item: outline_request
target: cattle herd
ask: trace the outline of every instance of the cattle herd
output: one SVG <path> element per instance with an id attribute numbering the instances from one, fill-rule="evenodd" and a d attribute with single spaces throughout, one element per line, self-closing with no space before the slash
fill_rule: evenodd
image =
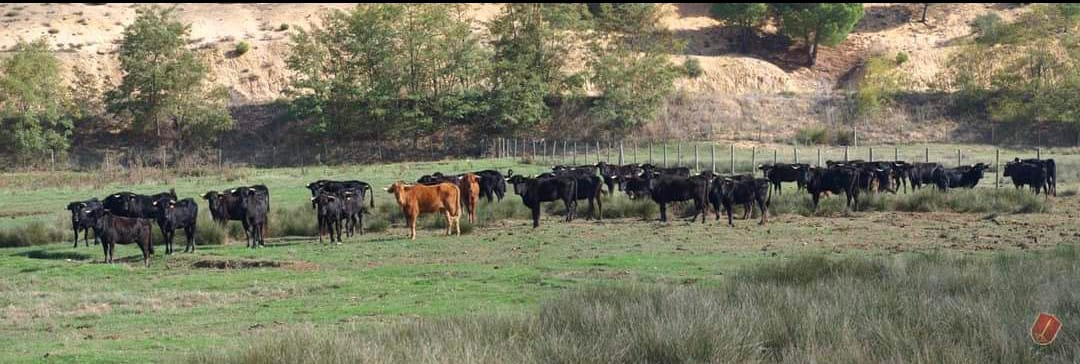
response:
<path id="1" fill-rule="evenodd" d="M 587 200 L 589 204 L 587 219 L 602 219 L 601 195 L 624 191 L 630 199 L 650 199 L 659 205 L 660 221 L 668 221 L 667 207 L 670 203 L 691 201 L 696 209 L 692 222 L 700 215 L 704 224 L 710 207 L 719 221 L 721 208 L 732 226 L 734 205 L 744 206 L 744 219 L 749 219 L 756 204 L 763 224 L 768 222 L 768 208 L 772 192 L 781 193 L 782 182 L 795 182 L 797 189 L 810 193 L 815 210 L 823 194 L 844 194 L 849 207 L 857 207 L 860 193 L 897 193 L 898 189 L 935 187 L 941 190 L 975 187 L 989 166 L 983 163 L 947 169 L 938 163 L 910 163 L 902 161 L 854 161 L 842 162 L 827 161 L 824 167 L 781 163 L 758 166 L 765 178 L 756 178 L 750 174 L 723 175 L 707 170 L 693 175 L 688 167 L 663 168 L 649 164 L 613 165 L 601 162 L 594 165 L 553 167 L 552 171 L 531 177 L 489 170 L 453 175 L 437 173 L 421 176 L 415 185 L 399 181 L 386 188 L 399 205 L 409 227 L 411 239 L 415 239 L 417 217 L 423 213 L 440 213 L 446 217 L 448 236 L 456 231 L 460 236 L 460 216 L 464 210 L 470 222 L 475 222 L 478 199 L 482 197 L 490 202 L 504 199 L 508 182 L 531 213 L 533 227 L 539 227 L 541 203 L 560 201 L 566 210 L 565 221 L 573 221 L 578 200 Z M 81 230 L 86 247 L 92 229 L 95 243 L 101 242 L 107 263 L 112 263 L 115 244 L 137 244 L 142 250 L 144 265 L 148 266 L 154 250 L 151 240 L 152 222 L 161 230 L 167 254 L 173 254 L 173 232 L 183 229 L 185 236 L 185 252 L 194 252 L 198 205 L 193 198 L 178 199 L 174 190 L 153 195 L 119 192 L 100 200 L 96 198 L 69 203 L 75 248 Z M 332 243 L 341 244 L 342 229 L 348 237 L 357 232 L 364 234 L 363 213 L 369 213 L 364 204 L 375 207 L 371 184 L 358 180 L 344 181 L 319 180 L 305 186 L 311 193 L 311 207 L 316 212 L 320 243 L 326 233 Z M 203 193 L 211 215 L 217 225 L 240 220 L 245 232 L 247 248 L 264 246 L 270 203 L 270 191 L 264 184 Z M 1005 165 L 1003 176 L 1011 178 L 1016 188 L 1027 186 L 1037 194 L 1056 195 L 1056 167 L 1053 159 L 1015 159 Z"/>

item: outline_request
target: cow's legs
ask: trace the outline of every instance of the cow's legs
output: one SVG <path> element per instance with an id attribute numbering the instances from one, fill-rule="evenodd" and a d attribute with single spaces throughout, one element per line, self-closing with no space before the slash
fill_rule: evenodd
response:
<path id="1" fill-rule="evenodd" d="M 406 220 L 407 218 L 407 224 L 410 230 L 410 236 L 411 240 L 415 240 L 416 234 L 416 221 L 417 217 L 415 216 L 407 215 Z"/>
<path id="2" fill-rule="evenodd" d="M 453 221 L 451 213 L 449 209 L 445 210 L 445 216 L 447 223 L 446 233 L 447 237 L 452 235 L 453 227 Z"/>
<path id="3" fill-rule="evenodd" d="M 760 197 L 757 200 L 758 205 L 761 212 L 761 220 L 758 224 L 763 225 L 768 221 L 767 217 L 768 213 L 768 208 L 765 199 Z"/>
<path id="4" fill-rule="evenodd" d="M 667 211 L 666 204 L 664 203 L 660 203 L 660 221 L 665 222 L 667 222 Z"/>
<path id="5" fill-rule="evenodd" d="M 105 263 L 110 263 L 109 256 L 109 250 L 108 243 L 103 242 L 101 245 L 103 249 Z"/>
<path id="6" fill-rule="evenodd" d="M 538 203 L 534 206 L 530 206 L 532 219 L 533 219 L 533 227 L 534 229 L 538 227 L 539 223 L 540 215 L 540 210 L 539 203 Z"/>
<path id="7" fill-rule="evenodd" d="M 77 226 L 73 226 L 74 234 L 74 243 L 73 248 L 77 248 L 78 241 L 79 229 Z M 84 243 L 85 241 L 85 232 L 84 234 Z"/>
<path id="8" fill-rule="evenodd" d="M 734 205 L 732 204 L 725 204 L 724 207 L 727 217 L 728 222 L 730 227 L 733 227 L 733 209 Z"/>

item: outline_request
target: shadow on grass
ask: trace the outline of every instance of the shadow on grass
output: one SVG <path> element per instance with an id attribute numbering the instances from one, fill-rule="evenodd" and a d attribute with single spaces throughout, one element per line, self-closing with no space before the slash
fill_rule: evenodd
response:
<path id="1" fill-rule="evenodd" d="M 86 254 L 75 252 L 52 252 L 40 249 L 20 253 L 12 254 L 12 256 L 22 256 L 33 259 L 62 260 L 68 259 L 75 260 L 87 260 L 91 259 L 91 256 Z"/>

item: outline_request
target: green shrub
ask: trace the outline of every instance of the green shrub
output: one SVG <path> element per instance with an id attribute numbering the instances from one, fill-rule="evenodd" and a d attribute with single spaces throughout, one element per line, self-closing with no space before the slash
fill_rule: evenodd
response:
<path id="1" fill-rule="evenodd" d="M 905 63 L 909 60 L 909 57 L 907 53 L 903 52 L 898 52 L 895 59 L 897 65 L 901 65 Z"/>
<path id="2" fill-rule="evenodd" d="M 290 28 L 289 24 L 285 23 L 283 23 L 279 25 L 278 31 L 284 31 L 289 29 Z"/>
<path id="3" fill-rule="evenodd" d="M 314 210 L 308 202 L 297 206 L 287 207 L 278 207 L 273 211 L 269 217 L 268 228 L 268 237 L 295 236 L 316 236 L 318 233 L 318 222 Z"/>
<path id="4" fill-rule="evenodd" d="M 235 53 L 238 57 L 239 56 L 244 54 L 250 50 L 250 45 L 245 41 L 240 41 L 235 47 Z"/>
<path id="5" fill-rule="evenodd" d="M 39 221 L 35 221 L 14 228 L 0 229 L 0 247 L 23 247 L 28 246 L 50 244 L 63 241 L 70 242 L 71 237 L 68 237 L 70 225 L 62 228 L 63 224 L 49 224 Z"/>
<path id="6" fill-rule="evenodd" d="M 697 78 L 703 75 L 704 71 L 701 66 L 700 62 L 697 58 L 689 57 L 684 61 L 683 66 L 685 70 L 687 76 L 691 78 Z"/>
<path id="7" fill-rule="evenodd" d="M 830 137 L 829 130 L 823 126 L 812 126 L 810 127 L 802 128 L 797 131 L 795 136 L 797 143 L 805 145 L 825 145 L 830 144 Z"/>

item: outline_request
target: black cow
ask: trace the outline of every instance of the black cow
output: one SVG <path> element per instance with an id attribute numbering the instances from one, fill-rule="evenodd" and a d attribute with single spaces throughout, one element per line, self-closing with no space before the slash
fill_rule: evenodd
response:
<path id="1" fill-rule="evenodd" d="M 821 194 L 827 192 L 835 194 L 842 193 L 846 194 L 847 206 L 851 207 L 853 203 L 857 209 L 859 189 L 857 185 L 858 183 L 859 172 L 856 168 L 849 166 L 836 166 L 825 168 L 815 167 L 810 169 L 806 175 L 806 183 L 807 191 L 811 194 L 815 211 L 818 206 Z"/>
<path id="2" fill-rule="evenodd" d="M 374 194 L 369 192 L 372 192 L 372 187 L 366 182 L 355 180 L 343 181 L 320 180 L 315 182 L 310 183 L 306 186 L 310 191 L 312 197 L 317 197 L 320 191 L 325 191 L 333 194 L 337 194 L 346 189 L 362 190 L 369 195 L 370 201 L 370 207 L 374 209 Z"/>
<path id="3" fill-rule="evenodd" d="M 617 165 L 611 165 L 604 162 L 599 162 L 595 165 L 599 170 L 600 174 L 608 188 L 608 193 L 613 194 L 617 185 L 621 190 L 621 181 L 627 178 L 639 176 L 645 171 L 637 164 Z"/>
<path id="4" fill-rule="evenodd" d="M 1033 163 L 1015 161 L 1013 162 L 1007 162 L 1002 176 L 1010 177 L 1017 189 L 1024 185 L 1030 186 L 1034 191 L 1036 195 L 1042 191 L 1049 196 L 1050 190 L 1048 183 L 1047 171 L 1044 165 Z"/>
<path id="5" fill-rule="evenodd" d="M 163 198 L 168 198 L 177 199 L 174 189 L 169 191 L 152 195 L 144 195 L 127 192 L 121 192 L 111 195 L 103 200 L 103 208 L 110 211 L 114 215 L 118 216 L 154 220 L 157 216 L 157 210 L 153 204 L 153 202 Z M 154 246 L 151 244 L 149 248 L 150 253 L 155 254 Z"/>
<path id="6" fill-rule="evenodd" d="M 493 202 L 493 197 L 496 197 L 500 201 L 504 198 L 506 191 L 506 180 L 500 172 L 493 170 L 482 170 L 484 171 L 472 172 L 480 178 L 479 183 L 481 193 L 489 202 Z M 510 174 L 513 174 L 511 169 Z M 510 177 L 508 174 L 506 177 Z"/>
<path id="7" fill-rule="evenodd" d="M 690 177 L 690 169 L 687 167 L 678 167 L 664 168 L 655 166 L 648 164 L 642 165 L 642 167 L 644 174 L 663 175 L 675 176 L 684 177 Z"/>
<path id="8" fill-rule="evenodd" d="M 661 175 L 654 178 L 647 172 L 644 178 L 631 179 L 624 185 L 624 189 L 633 200 L 646 194 L 660 206 L 660 220 L 667 223 L 667 203 L 692 200 L 697 210 L 691 221 L 695 221 L 700 213 L 704 224 L 706 216 L 706 204 L 710 182 L 708 178 L 699 176 L 689 177 L 670 175 Z"/>
<path id="9" fill-rule="evenodd" d="M 344 207 L 341 199 L 333 194 L 323 191 L 317 196 L 312 198 L 312 202 L 316 205 L 316 209 L 319 229 L 319 242 L 322 243 L 324 233 L 329 233 L 331 243 L 335 242 L 335 231 L 337 234 L 337 241 L 340 245 L 341 239 L 341 222 L 344 218 Z"/>
<path id="10" fill-rule="evenodd" d="M 163 198 L 154 202 L 157 212 L 156 221 L 162 233 L 166 246 L 166 254 L 172 254 L 174 234 L 176 229 L 183 229 L 185 234 L 186 241 L 185 252 L 195 252 L 195 236 L 198 212 L 199 209 L 197 204 L 192 198 L 186 198 L 178 201 L 171 198 Z"/>
<path id="11" fill-rule="evenodd" d="M 533 221 L 533 228 L 539 227 L 540 209 L 542 202 L 562 200 L 566 209 L 566 216 L 565 221 L 569 222 L 573 219 L 576 206 L 577 187 L 576 178 L 571 176 L 558 176 L 547 178 L 530 178 L 517 175 L 510 177 L 509 181 L 514 187 L 515 193 L 521 197 L 524 204 L 530 208 Z"/>
<path id="12" fill-rule="evenodd" d="M 945 168 L 939 163 L 914 163 L 911 168 L 908 177 L 913 190 L 916 189 L 920 189 L 925 185 L 936 185 L 934 175 L 939 173 L 938 170 L 942 170 Z"/>
<path id="13" fill-rule="evenodd" d="M 245 234 L 245 240 L 250 239 L 247 235 L 249 229 L 245 218 L 243 209 L 240 198 L 232 193 L 213 191 L 209 191 L 201 196 L 207 201 L 209 210 L 214 221 L 223 227 L 231 220 L 240 221 L 243 227 Z"/>
<path id="14" fill-rule="evenodd" d="M 445 175 L 440 172 L 435 172 L 434 174 L 421 176 L 417 181 L 417 183 L 430 186 L 436 185 L 442 183 L 449 183 L 455 185 L 459 185 L 461 175 Z"/>
<path id="15" fill-rule="evenodd" d="M 594 174 L 590 173 L 587 169 L 573 169 L 571 170 L 565 170 L 561 172 L 556 172 L 556 175 L 571 176 L 576 179 L 576 200 L 588 199 L 589 205 L 589 212 L 586 220 L 595 218 L 602 221 L 602 204 L 601 197 L 604 185 L 602 179 Z M 594 201 L 598 211 L 594 212 Z"/>
<path id="16" fill-rule="evenodd" d="M 95 221 L 94 230 L 96 235 L 100 237 L 105 256 L 106 263 L 113 263 L 115 244 L 124 244 L 137 243 L 141 249 L 144 261 L 144 266 L 149 267 L 151 251 L 151 223 L 148 219 L 126 217 L 115 215 L 105 208 L 93 212 Z"/>
<path id="17" fill-rule="evenodd" d="M 363 218 L 364 203 L 363 203 L 365 190 L 355 189 L 345 189 L 339 197 L 342 198 L 343 218 L 346 222 L 346 231 L 347 237 L 351 237 L 355 232 L 358 225 L 360 234 L 364 235 Z"/>
<path id="18" fill-rule="evenodd" d="M 568 166 L 557 165 L 552 168 L 552 172 L 578 171 L 587 175 L 597 175 L 599 167 L 594 165 Z"/>
<path id="19" fill-rule="evenodd" d="M 778 194 L 782 194 L 781 182 L 796 182 L 798 190 L 804 189 L 805 174 L 810 165 L 801 163 L 796 164 L 778 163 L 776 164 L 767 164 L 759 166 L 759 169 L 763 171 L 764 177 L 770 181 L 774 190 L 778 191 Z"/>
<path id="20" fill-rule="evenodd" d="M 911 178 L 912 173 L 914 169 L 914 165 L 903 161 L 890 161 L 890 176 L 892 180 L 894 194 L 897 187 L 903 186 L 904 192 L 907 193 L 907 186 Z"/>
<path id="21" fill-rule="evenodd" d="M 92 216 L 90 212 L 94 210 L 103 209 L 102 204 L 96 197 L 86 201 L 77 201 L 69 203 L 67 209 L 72 213 L 71 222 L 74 233 L 74 244 L 73 248 L 77 246 L 79 231 L 83 231 L 84 244 L 88 247 L 90 232 L 93 227 L 94 223 Z M 96 233 L 93 239 L 96 244 L 100 243 Z"/>
<path id="22" fill-rule="evenodd" d="M 990 167 L 982 162 L 977 164 L 968 166 L 963 166 L 955 168 L 939 169 L 934 172 L 934 182 L 942 192 L 948 188 L 972 188 L 976 186 L 978 182 L 984 175 L 983 172 Z"/>
<path id="23" fill-rule="evenodd" d="M 719 210 L 722 205 L 727 215 L 729 226 L 733 226 L 732 216 L 734 204 L 741 204 L 744 208 L 744 219 L 749 219 L 752 213 L 752 204 L 756 201 L 762 216 L 759 224 L 767 224 L 768 206 L 771 198 L 770 179 L 754 178 L 747 180 L 738 180 L 730 178 L 719 178 L 712 183 L 709 194 L 709 201 L 712 205 L 717 219 L 720 217 Z"/>
<path id="24" fill-rule="evenodd" d="M 252 248 L 256 248 L 256 242 L 261 246 L 265 246 L 264 239 L 267 228 L 267 223 L 269 207 L 269 195 L 258 189 L 247 187 L 241 187 L 231 191 L 233 195 L 240 199 L 241 213 L 245 222 L 245 229 L 247 229 L 249 242 L 248 247 Z"/>
<path id="25" fill-rule="evenodd" d="M 1023 159 L 1015 158 L 1014 162 L 1032 163 L 1033 164 L 1039 165 L 1045 170 L 1046 178 L 1046 187 L 1054 197 L 1056 195 L 1056 165 L 1054 159 L 1047 159 L 1043 160 L 1039 159 Z"/>

